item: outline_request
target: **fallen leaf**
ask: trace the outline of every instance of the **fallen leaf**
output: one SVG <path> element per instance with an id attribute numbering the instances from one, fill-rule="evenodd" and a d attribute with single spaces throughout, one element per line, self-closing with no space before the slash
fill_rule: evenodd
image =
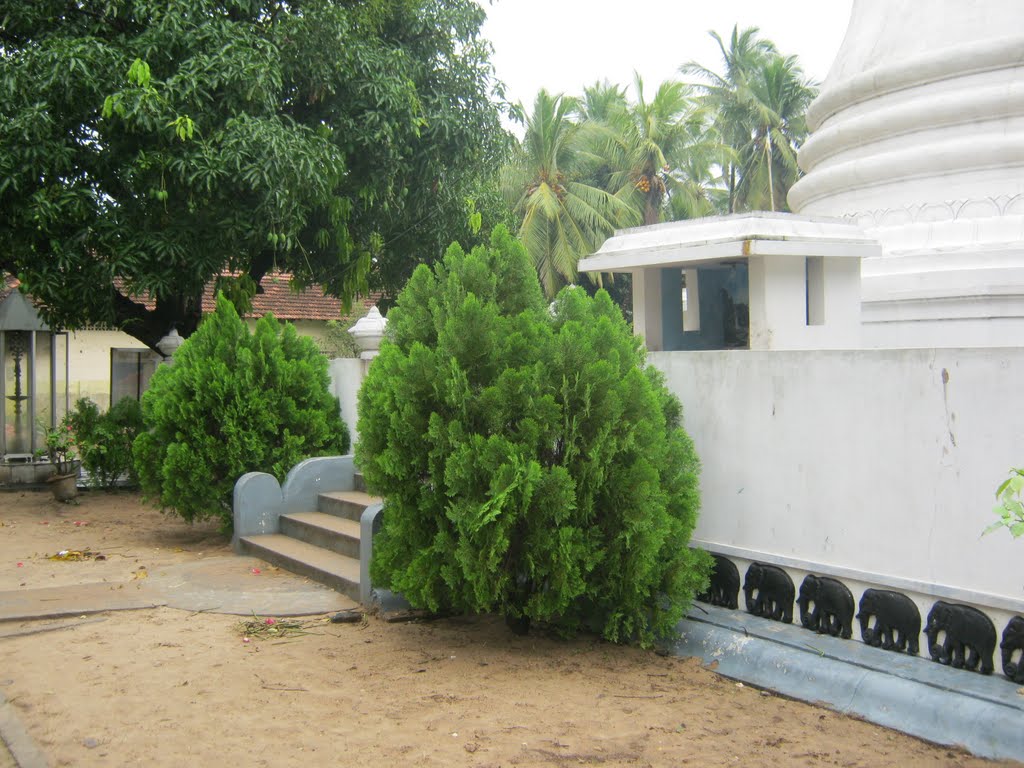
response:
<path id="1" fill-rule="evenodd" d="M 258 568 L 255 567 L 251 569 L 251 573 L 255 575 L 259 575 L 262 571 Z"/>

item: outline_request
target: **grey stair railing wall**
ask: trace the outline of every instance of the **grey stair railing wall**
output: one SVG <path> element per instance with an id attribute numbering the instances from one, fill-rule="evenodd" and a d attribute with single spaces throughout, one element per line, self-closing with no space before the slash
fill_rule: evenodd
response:
<path id="1" fill-rule="evenodd" d="M 353 455 L 337 457 L 317 457 L 302 461 L 289 472 L 283 484 L 279 484 L 275 476 L 262 472 L 245 473 L 236 483 L 233 494 L 233 528 L 232 549 L 241 554 L 239 539 L 245 536 L 280 533 L 280 516 L 284 514 L 315 509 L 318 495 L 325 492 L 350 490 L 354 488 L 355 467 Z"/>

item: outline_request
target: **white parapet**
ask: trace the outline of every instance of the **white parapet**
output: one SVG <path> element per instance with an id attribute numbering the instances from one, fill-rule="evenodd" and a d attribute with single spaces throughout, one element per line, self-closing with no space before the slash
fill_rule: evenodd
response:
<path id="1" fill-rule="evenodd" d="M 769 352 L 718 351 L 652 354 L 649 361 L 665 373 L 668 387 L 683 402 L 686 428 L 701 459 L 702 510 L 695 537 L 700 544 L 740 562 L 757 560 L 843 579 L 857 595 L 864 586 L 894 589 L 916 597 L 923 617 L 937 598 L 976 605 L 990 614 L 1001 631 L 1012 614 L 1024 614 L 1024 584 L 1020 567 L 1021 543 L 1002 530 L 983 537 L 982 533 L 993 520 L 994 490 L 1021 461 L 1019 436 L 1024 433 L 1024 410 L 1012 407 L 1024 368 L 1024 349 L 1006 350 L 999 357 L 979 348 Z"/>

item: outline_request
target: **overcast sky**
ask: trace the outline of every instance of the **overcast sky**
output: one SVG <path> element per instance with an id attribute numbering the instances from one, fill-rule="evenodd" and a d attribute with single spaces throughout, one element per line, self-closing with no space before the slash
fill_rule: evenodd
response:
<path id="1" fill-rule="evenodd" d="M 849 19 L 852 0 L 624 0 L 492 0 L 479 0 L 489 15 L 482 32 L 495 46 L 493 61 L 498 78 L 506 84 L 510 102 L 522 101 L 528 112 L 538 89 L 542 87 L 553 93 L 581 94 L 583 87 L 604 79 L 624 85 L 631 83 L 634 69 L 642 75 L 648 95 L 664 80 L 677 76 L 678 66 L 692 59 L 715 71 L 722 71 L 720 51 L 707 32 L 714 29 L 727 41 L 734 24 L 756 27 L 786 55 L 797 54 L 808 76 L 822 82 L 840 46 Z"/>

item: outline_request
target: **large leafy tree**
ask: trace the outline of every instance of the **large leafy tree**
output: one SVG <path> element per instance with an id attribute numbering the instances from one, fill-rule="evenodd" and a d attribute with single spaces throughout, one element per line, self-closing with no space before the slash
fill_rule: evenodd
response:
<path id="1" fill-rule="evenodd" d="M 430 261 L 452 234 L 468 234 L 467 197 L 495 201 L 485 170 L 499 165 L 508 144 L 494 97 L 488 45 L 477 36 L 484 11 L 470 0 L 139 0 L 0 0 L 0 268 L 19 275 L 55 325 L 72 328 L 97 321 L 116 325 L 152 346 L 174 323 L 186 337 L 198 324 L 203 287 L 227 269 L 242 276 L 234 294 L 243 296 L 273 267 L 289 270 L 299 284 L 318 282 L 345 299 L 372 286 L 397 291 L 417 261 Z"/>
<path id="2" fill-rule="evenodd" d="M 629 205 L 602 188 L 589 183 L 583 176 L 583 157 L 578 144 L 580 123 L 572 118 L 580 106 L 576 99 L 540 90 L 527 120 L 525 135 L 521 146 L 503 172 L 502 185 L 506 200 L 512 207 L 519 225 L 518 233 L 533 261 L 546 294 L 552 298 L 560 287 L 575 280 L 578 259 L 596 250 L 617 226 L 640 223 Z"/>

